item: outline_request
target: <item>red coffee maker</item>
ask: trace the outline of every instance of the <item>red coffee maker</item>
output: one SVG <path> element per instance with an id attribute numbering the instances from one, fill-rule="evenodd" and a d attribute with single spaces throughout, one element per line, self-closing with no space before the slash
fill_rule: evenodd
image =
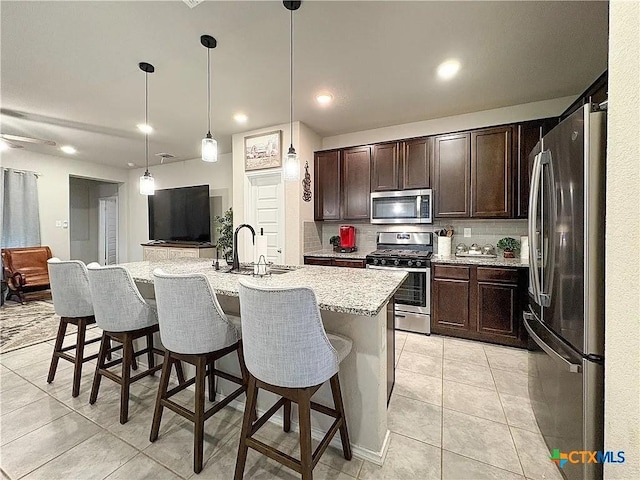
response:
<path id="1" fill-rule="evenodd" d="M 339 227 L 340 245 L 340 251 L 343 253 L 349 253 L 357 251 L 356 242 L 356 236 L 355 227 L 350 225 L 343 225 Z"/>

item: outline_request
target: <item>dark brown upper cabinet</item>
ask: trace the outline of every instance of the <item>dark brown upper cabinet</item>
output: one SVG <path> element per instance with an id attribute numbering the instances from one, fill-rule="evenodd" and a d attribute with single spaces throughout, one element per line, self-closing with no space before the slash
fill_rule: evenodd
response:
<path id="1" fill-rule="evenodd" d="M 511 146 L 512 126 L 479 130 L 471 132 L 471 217 L 507 218 L 511 217 L 511 185 L 512 151 Z"/>
<path id="2" fill-rule="evenodd" d="M 315 220 L 341 220 L 341 214 L 340 210 L 341 204 L 341 183 L 340 150 L 332 150 L 334 151 L 316 152 L 314 160 L 314 179 L 315 193 L 314 214 Z"/>
<path id="3" fill-rule="evenodd" d="M 550 130 L 558 124 L 558 118 L 548 118 L 546 119 L 536 120 L 522 123 L 517 125 L 514 129 L 514 166 L 513 179 L 514 208 L 513 213 L 515 218 L 527 218 L 528 212 L 530 177 L 532 167 L 530 159 L 534 149 L 543 136 L 547 134 Z"/>
<path id="4" fill-rule="evenodd" d="M 431 187 L 430 160 L 433 142 L 433 138 L 427 137 L 402 142 L 403 150 L 401 165 L 401 188 L 406 190 L 409 189 L 422 189 Z"/>
<path id="5" fill-rule="evenodd" d="M 356 147 L 342 150 L 342 166 L 341 170 L 342 178 L 342 219 L 347 220 L 370 219 L 371 166 L 371 151 L 369 146 L 364 147 Z"/>
<path id="6" fill-rule="evenodd" d="M 470 204 L 469 200 L 470 188 L 470 133 L 464 133 L 458 134 L 437 136 L 434 140 L 434 179 L 433 184 L 435 200 L 434 217 L 470 217 Z"/>
<path id="7" fill-rule="evenodd" d="M 400 188 L 399 175 L 399 146 L 398 142 L 373 145 L 371 155 L 371 191 L 384 191 L 397 190 Z"/>

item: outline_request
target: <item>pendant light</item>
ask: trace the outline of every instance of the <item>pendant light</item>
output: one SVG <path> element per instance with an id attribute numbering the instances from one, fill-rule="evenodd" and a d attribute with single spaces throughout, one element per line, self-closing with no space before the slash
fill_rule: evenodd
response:
<path id="1" fill-rule="evenodd" d="M 149 143 L 148 139 L 149 131 L 147 128 L 145 131 L 145 146 L 146 168 L 144 175 L 140 177 L 140 194 L 145 195 L 154 195 L 155 189 L 154 179 L 149 170 Z M 139 67 L 145 74 L 145 125 L 148 125 L 148 74 L 154 73 L 155 69 L 153 65 L 145 62 L 139 63 Z"/>
<path id="2" fill-rule="evenodd" d="M 210 56 L 210 51 L 217 46 L 217 42 L 215 38 L 209 35 L 202 35 L 200 39 L 202 45 L 207 48 L 207 94 L 208 116 L 208 131 L 205 137 L 202 141 L 202 147 L 201 152 L 203 161 L 208 162 L 217 162 L 218 158 L 217 145 L 217 141 L 212 138 L 211 131 L 211 79 Z"/>
<path id="3" fill-rule="evenodd" d="M 293 145 L 293 74 L 294 70 L 293 65 L 293 37 L 294 31 L 293 16 L 293 12 L 301 7 L 301 1 L 283 1 L 284 7 L 290 11 L 290 141 L 291 141 L 285 162 L 284 171 L 284 177 L 286 181 L 298 181 L 300 177 L 300 164 L 298 156 Z"/>

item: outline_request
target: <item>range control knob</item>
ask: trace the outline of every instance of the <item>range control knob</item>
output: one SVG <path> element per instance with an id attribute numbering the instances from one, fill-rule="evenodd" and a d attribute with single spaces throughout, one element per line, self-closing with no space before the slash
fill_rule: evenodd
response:
<path id="1" fill-rule="evenodd" d="M 373 263 L 374 265 L 378 265 L 379 261 L 376 257 L 374 260 L 373 258 Z"/>
<path id="2" fill-rule="evenodd" d="M 416 266 L 418 267 L 422 266 L 422 262 L 419 260 L 417 261 L 416 262 Z"/>
<path id="3" fill-rule="evenodd" d="M 380 265 L 385 265 L 387 263 L 385 259 L 382 259 L 380 263 L 382 264 Z"/>
<path id="4" fill-rule="evenodd" d="M 408 267 L 412 267 L 413 266 L 413 262 L 412 260 L 408 260 L 407 265 Z"/>
<path id="5" fill-rule="evenodd" d="M 394 260 L 394 265 L 396 266 L 400 265 L 400 261 L 397 259 Z"/>

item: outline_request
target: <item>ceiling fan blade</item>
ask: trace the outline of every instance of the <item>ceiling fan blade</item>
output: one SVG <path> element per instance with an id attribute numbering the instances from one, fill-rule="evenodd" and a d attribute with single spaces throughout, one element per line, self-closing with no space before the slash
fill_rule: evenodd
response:
<path id="1" fill-rule="evenodd" d="M 14 141 L 30 143 L 43 144 L 51 146 L 56 146 L 56 142 L 49 140 L 40 139 L 36 138 L 19 136 L 15 135 L 5 134 L 0 134 L 0 137 L 10 141 Z"/>

